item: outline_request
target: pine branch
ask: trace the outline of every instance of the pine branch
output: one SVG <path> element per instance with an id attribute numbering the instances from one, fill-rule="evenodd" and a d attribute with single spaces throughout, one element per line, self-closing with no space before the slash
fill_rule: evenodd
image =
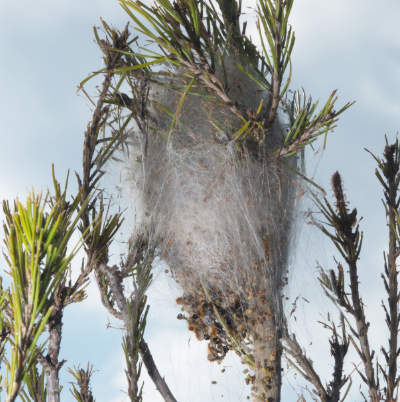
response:
<path id="1" fill-rule="evenodd" d="M 87 276 L 94 268 L 96 281 L 100 290 L 102 303 L 113 316 L 124 322 L 126 334 L 123 346 L 126 354 L 129 392 L 132 401 L 141 401 L 141 389 L 138 385 L 140 370 L 140 365 L 136 351 L 139 351 L 148 372 L 164 399 L 171 402 L 176 401 L 164 380 L 159 373 L 148 347 L 143 338 L 147 312 L 144 312 L 146 298 L 145 294 L 151 278 L 149 270 L 148 275 L 140 276 L 140 281 L 136 283 L 136 291 L 130 300 L 124 296 L 123 280 L 128 276 L 132 276 L 132 272 L 144 261 L 144 247 L 138 243 L 138 255 L 126 265 L 120 267 L 107 265 L 109 258 L 109 246 L 122 222 L 122 217 L 120 213 L 109 216 L 104 206 L 101 193 L 88 204 L 81 218 L 81 231 L 88 231 L 86 242 L 87 264 L 74 285 L 74 289 L 86 281 Z M 106 40 L 100 39 L 95 29 L 95 36 L 105 56 L 106 68 L 96 73 L 105 74 L 99 97 L 97 101 L 92 120 L 86 129 L 83 154 L 83 169 L 82 178 L 77 175 L 80 190 L 84 199 L 92 198 L 97 186 L 104 173 L 104 165 L 113 155 L 115 151 L 124 141 L 125 127 L 130 118 L 110 137 L 100 137 L 101 130 L 105 129 L 110 111 L 109 104 L 123 101 L 127 107 L 127 99 L 118 93 L 118 84 L 114 91 L 112 80 L 124 63 L 124 55 L 128 49 L 128 25 L 121 34 L 112 29 L 103 20 L 103 24 L 107 36 Z M 129 101 L 129 107 L 139 123 L 144 121 L 143 97 L 146 97 L 146 90 L 144 85 L 140 98 L 135 98 L 136 103 Z M 145 76 L 145 67 L 141 76 Z M 146 267 L 151 267 L 151 261 Z"/>
<path id="2" fill-rule="evenodd" d="M 297 370 L 301 375 L 306 380 L 314 386 L 317 394 L 321 401 L 326 402 L 328 397 L 327 391 L 323 385 L 319 376 L 315 371 L 313 367 L 312 361 L 310 360 L 302 349 L 296 338 L 294 334 L 291 335 L 287 334 L 284 339 L 286 346 L 284 350 L 290 356 L 296 361 L 297 365 L 289 360 L 289 362 L 293 367 L 297 368 Z"/>
<path id="3" fill-rule="evenodd" d="M 400 245 L 399 239 L 400 227 L 400 222 L 398 212 L 399 202 L 400 198 L 399 194 L 400 172 L 400 153 L 398 140 L 392 145 L 387 144 L 385 148 L 382 160 L 371 154 L 378 164 L 375 174 L 383 188 L 384 196 L 383 204 L 384 204 L 388 221 L 389 242 L 388 253 L 384 255 L 384 272 L 382 276 L 387 294 L 387 305 L 382 303 L 386 317 L 386 322 L 389 333 L 389 345 L 387 349 L 382 346 L 382 351 L 388 368 L 382 370 L 386 384 L 385 391 L 385 397 L 387 401 L 395 401 L 398 390 L 399 381 L 397 361 L 400 353 L 398 349 L 399 317 L 399 299 L 397 261 L 399 255 Z"/>
<path id="4" fill-rule="evenodd" d="M 75 378 L 76 383 L 71 383 L 72 387 L 73 388 L 69 390 L 77 402 L 94 402 L 95 400 L 92 393 L 90 386 L 90 382 L 93 372 L 93 367 L 88 363 L 86 370 L 78 367 L 74 367 L 74 369 L 68 369 L 69 373 Z"/>
<path id="5" fill-rule="evenodd" d="M 324 203 L 316 199 L 316 203 L 327 221 L 325 225 L 317 224 L 323 233 L 330 238 L 346 262 L 349 270 L 350 290 L 350 297 L 347 296 L 342 265 L 338 263 L 338 271 L 330 270 L 329 275 L 322 271 L 320 282 L 328 296 L 336 303 L 352 315 L 355 321 L 355 328 L 350 327 L 360 345 L 356 349 L 363 363 L 365 376 L 362 376 L 368 387 L 370 397 L 372 402 L 380 402 L 379 386 L 376 372 L 373 365 L 374 352 L 370 347 L 368 333 L 369 324 L 366 319 L 362 301 L 359 290 L 358 267 L 357 263 L 361 249 L 363 236 L 359 229 L 359 222 L 357 218 L 357 210 L 353 209 L 350 213 L 345 197 L 340 174 L 336 172 L 332 177 L 332 186 L 336 201 L 335 207 L 332 207 L 328 200 L 324 197 Z M 330 226 L 332 231 L 326 228 Z"/>
<path id="6" fill-rule="evenodd" d="M 107 279 L 108 286 L 110 287 L 111 294 L 119 310 L 120 317 L 124 323 L 128 333 L 129 342 L 135 342 L 138 346 L 138 350 L 149 375 L 158 390 L 166 402 L 177 402 L 169 388 L 164 378 L 160 375 L 149 348 L 143 338 L 144 328 L 138 329 L 144 321 L 132 321 L 134 316 L 141 315 L 140 310 L 132 311 L 134 305 L 138 306 L 143 305 L 144 291 L 143 286 L 145 286 L 146 282 L 139 284 L 138 292 L 132 296 L 133 300 L 128 304 L 123 291 L 121 272 L 116 267 L 110 268 L 103 264 L 99 264 L 97 268 Z M 138 387 L 135 378 L 130 377 L 130 391 L 135 390 L 140 393 L 141 388 Z M 131 401 L 141 400 L 137 394 Z M 131 374 L 138 375 L 132 370 L 130 370 Z M 128 356 L 128 363 L 131 364 L 131 360 Z M 135 296 L 139 298 L 135 301 Z M 135 333 L 136 337 L 131 336 Z M 143 318 L 146 319 L 146 313 Z M 129 353 L 129 348 L 126 352 Z M 132 360 L 135 362 L 135 358 Z"/>
<path id="7" fill-rule="evenodd" d="M 327 324 L 323 324 L 325 328 L 329 329 L 332 335 L 329 341 L 331 354 L 334 359 L 334 369 L 331 382 L 326 386 L 323 385 L 319 375 L 318 375 L 313 366 L 313 363 L 306 353 L 301 347 L 294 334 L 290 334 L 286 333 L 284 340 L 286 345 L 285 350 L 288 355 L 295 360 L 288 359 L 290 365 L 297 369 L 297 370 L 304 379 L 314 386 L 314 392 L 318 397 L 321 402 L 341 402 L 341 391 L 345 384 L 349 381 L 349 377 L 343 376 L 343 368 L 344 360 L 348 350 L 349 344 L 349 340 L 345 332 L 344 321 L 342 317 L 341 321 L 342 329 L 342 334 L 340 338 L 333 323 Z"/>

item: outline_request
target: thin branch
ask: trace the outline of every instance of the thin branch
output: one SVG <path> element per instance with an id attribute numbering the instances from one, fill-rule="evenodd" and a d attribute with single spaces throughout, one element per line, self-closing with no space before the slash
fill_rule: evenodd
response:
<path id="1" fill-rule="evenodd" d="M 363 304 L 359 290 L 359 283 L 357 262 L 359 258 L 362 242 L 362 234 L 359 230 L 359 222 L 357 219 L 357 210 L 354 209 L 350 212 L 344 195 L 340 173 L 336 172 L 332 178 L 332 186 L 336 201 L 335 210 L 325 198 L 325 204 L 317 200 L 316 202 L 327 221 L 325 226 L 317 225 L 333 242 L 345 260 L 349 268 L 350 290 L 350 299 L 348 298 L 344 288 L 345 284 L 344 279 L 343 268 L 338 263 L 338 274 L 331 270 L 329 276 L 323 273 L 321 276 L 321 283 L 328 295 L 334 295 L 334 301 L 352 315 L 355 321 L 355 329 L 352 330 L 360 345 L 356 349 L 364 365 L 365 377 L 365 381 L 368 386 L 370 398 L 372 402 L 380 402 L 380 397 L 379 386 L 377 376 L 373 364 L 374 351 L 370 347 L 368 333 L 369 324 L 366 319 L 364 311 Z M 333 229 L 333 233 L 325 228 L 329 224 Z"/>
<path id="2" fill-rule="evenodd" d="M 108 284 L 110 288 L 112 296 L 113 296 L 117 305 L 120 310 L 120 317 L 124 322 L 125 328 L 129 328 L 131 324 L 131 317 L 126 313 L 129 311 L 125 297 L 123 293 L 122 278 L 116 267 L 112 268 L 108 267 L 104 264 L 100 264 L 96 267 L 102 274 L 108 278 Z M 139 345 L 140 354 L 150 377 L 163 398 L 167 402 L 176 402 L 176 400 L 169 388 L 163 377 L 161 376 L 155 363 L 147 343 L 142 339 Z"/>
<path id="3" fill-rule="evenodd" d="M 69 390 L 77 402 L 93 402 L 95 401 L 91 390 L 90 383 L 91 378 L 93 373 L 93 367 L 88 363 L 86 370 L 81 368 L 67 369 L 70 373 L 75 379 L 77 383 L 71 383 L 73 388 Z"/>
<path id="4" fill-rule="evenodd" d="M 375 174 L 382 186 L 384 191 L 384 204 L 388 221 L 389 243 L 388 254 L 384 256 L 384 272 L 382 276 L 387 294 L 387 307 L 382 303 L 386 317 L 386 322 L 389 332 L 389 344 L 388 349 L 381 348 L 387 365 L 387 370 L 382 370 L 386 382 L 385 395 L 387 401 L 394 401 L 397 397 L 397 389 L 399 384 L 397 360 L 399 356 L 398 344 L 399 322 L 399 301 L 397 260 L 399 253 L 399 228 L 400 228 L 398 215 L 399 197 L 400 169 L 400 153 L 398 141 L 391 145 L 387 144 L 384 151 L 384 155 L 382 161 L 372 154 L 378 164 Z"/>
<path id="5" fill-rule="evenodd" d="M 290 356 L 294 358 L 297 364 L 301 369 L 300 374 L 309 382 L 315 387 L 317 394 L 321 401 L 326 402 L 328 397 L 328 393 L 322 383 L 320 378 L 316 372 L 313 367 L 312 361 L 310 360 L 302 349 L 296 338 L 294 334 L 291 335 L 287 334 L 284 338 L 285 344 L 287 345 L 284 349 Z"/>

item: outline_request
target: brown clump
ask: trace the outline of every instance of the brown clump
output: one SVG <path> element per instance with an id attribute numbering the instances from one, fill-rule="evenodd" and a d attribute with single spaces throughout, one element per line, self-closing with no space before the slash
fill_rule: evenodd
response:
<path id="1" fill-rule="evenodd" d="M 277 324 L 273 307 L 276 302 L 265 282 L 260 280 L 260 264 L 255 263 L 253 267 L 254 271 L 253 281 L 243 288 L 233 291 L 226 288 L 222 289 L 210 284 L 197 283 L 197 286 L 187 287 L 184 291 L 183 295 L 176 300 L 183 310 L 177 317 L 186 320 L 190 331 L 194 332 L 198 340 L 204 340 L 208 342 L 208 360 L 221 363 L 227 354 L 229 350 L 233 350 L 250 370 L 246 372 L 245 383 L 251 385 L 252 395 L 257 399 L 266 400 L 266 391 L 270 390 L 274 383 L 277 371 L 276 350 L 270 346 L 279 341 L 274 332 Z"/>
<path id="2" fill-rule="evenodd" d="M 198 291 L 191 293 L 186 292 L 176 300 L 186 314 L 179 314 L 177 319 L 184 319 L 187 321 L 189 330 L 194 332 L 198 340 L 204 340 L 208 341 L 208 360 L 220 362 L 224 359 L 229 350 L 234 349 L 232 343 L 232 338 L 239 340 L 243 340 L 247 335 L 246 327 L 243 324 L 244 319 L 243 306 L 239 301 L 238 296 L 233 295 L 227 297 L 217 290 L 212 290 L 212 302 L 208 300 L 204 291 L 200 286 Z"/>

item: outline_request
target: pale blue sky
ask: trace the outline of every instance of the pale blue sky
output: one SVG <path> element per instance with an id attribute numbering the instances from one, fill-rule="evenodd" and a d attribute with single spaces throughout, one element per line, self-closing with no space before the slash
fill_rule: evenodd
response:
<path id="1" fill-rule="evenodd" d="M 335 132 L 329 137 L 327 150 L 316 158 L 310 157 L 310 173 L 317 172 L 315 178 L 323 187 L 328 187 L 330 175 L 338 169 L 342 172 L 349 200 L 358 207 L 367 234 L 362 263 L 366 266 L 362 274 L 363 287 L 374 301 L 369 309 L 371 322 L 377 321 L 381 315 L 379 304 L 381 284 L 376 285 L 374 270 L 381 267 L 386 228 L 384 222 L 379 190 L 373 174 L 374 164 L 364 147 L 379 153 L 383 147 L 385 134 L 393 139 L 399 128 L 400 102 L 400 37 L 398 33 L 400 6 L 396 0 L 381 2 L 370 0 L 296 0 L 292 20 L 297 39 L 293 60 L 293 88 L 304 87 L 309 94 L 324 101 L 333 89 L 338 89 L 339 105 L 352 100 L 358 101 L 342 118 Z M 0 136 L 0 198 L 24 197 L 31 188 L 45 189 L 50 182 L 51 164 L 55 163 L 59 178 L 63 177 L 68 169 L 80 169 L 82 137 L 91 112 L 86 99 L 76 94 L 77 84 L 88 74 L 101 66 L 101 56 L 93 39 L 92 26 L 102 17 L 112 24 L 122 28 L 127 19 L 116 0 L 93 0 L 89 1 L 63 0 L 14 1 L 0 0 Z M 204 346 L 189 338 L 183 324 L 175 319 L 174 295 L 178 291 L 160 275 L 151 293 L 151 314 L 147 337 L 154 350 L 155 357 L 180 402 L 220 401 L 239 402 L 244 400 L 245 390 L 241 384 L 240 367 L 230 367 L 231 375 L 220 376 L 218 366 L 211 375 L 205 359 Z M 107 316 L 101 306 L 95 289 L 91 289 L 89 300 L 82 305 L 67 308 L 61 358 L 66 358 L 69 366 L 91 362 L 95 365 L 94 392 L 97 402 L 125 400 L 119 389 L 125 389 L 118 331 L 105 328 Z M 305 305 L 299 309 L 299 315 L 304 339 L 313 343 L 315 357 L 327 349 L 326 339 L 319 339 L 324 333 L 311 323 L 320 317 L 316 308 L 326 301 L 320 296 L 315 278 L 315 260 L 331 265 L 331 249 L 315 231 L 307 229 L 299 236 L 302 241 L 291 276 L 295 286 L 290 287 L 290 295 L 294 297 L 299 293 L 317 301 L 317 307 Z M 292 377 L 287 377 L 283 401 L 296 401 L 291 388 L 301 391 Z M 159 400 L 150 382 L 146 388 L 147 402 Z M 327 353 L 317 366 L 330 372 Z M 385 327 L 381 325 L 373 330 L 374 339 L 379 339 Z M 73 400 L 64 390 L 62 401 Z M 210 385 L 213 379 L 218 379 L 218 385 Z M 66 375 L 62 377 L 66 382 L 72 379 Z"/>

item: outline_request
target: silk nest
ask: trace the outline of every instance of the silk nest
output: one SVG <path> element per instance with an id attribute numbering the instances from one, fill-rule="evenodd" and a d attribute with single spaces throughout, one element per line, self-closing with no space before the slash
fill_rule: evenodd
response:
<path id="1" fill-rule="evenodd" d="M 189 328 L 195 332 L 198 338 L 210 340 L 209 359 L 221 361 L 232 346 L 232 336 L 247 346 L 249 354 L 254 352 L 252 344 L 257 335 L 251 329 L 271 318 L 276 324 L 283 320 L 282 305 L 282 291 L 285 281 L 290 254 L 296 196 L 299 186 L 298 177 L 291 172 L 298 167 L 297 155 L 284 159 L 283 163 L 277 157 L 277 152 L 283 143 L 285 132 L 282 116 L 278 116 L 272 128 L 263 141 L 244 140 L 240 142 L 231 140 L 243 124 L 218 98 L 196 83 L 185 96 L 184 93 L 190 80 L 182 70 L 175 70 L 174 74 L 166 74 L 163 84 L 150 84 L 147 133 L 132 128 L 128 168 L 136 209 L 136 231 L 145 234 L 156 254 L 168 264 L 174 279 L 182 289 L 182 297 L 177 300 L 184 312 L 180 317 L 188 320 Z M 226 93 L 245 116 L 248 110 L 256 111 L 262 102 L 262 113 L 266 113 L 268 95 L 245 73 L 237 67 L 237 62 L 232 56 L 224 59 L 225 71 L 216 72 L 225 83 Z"/>

